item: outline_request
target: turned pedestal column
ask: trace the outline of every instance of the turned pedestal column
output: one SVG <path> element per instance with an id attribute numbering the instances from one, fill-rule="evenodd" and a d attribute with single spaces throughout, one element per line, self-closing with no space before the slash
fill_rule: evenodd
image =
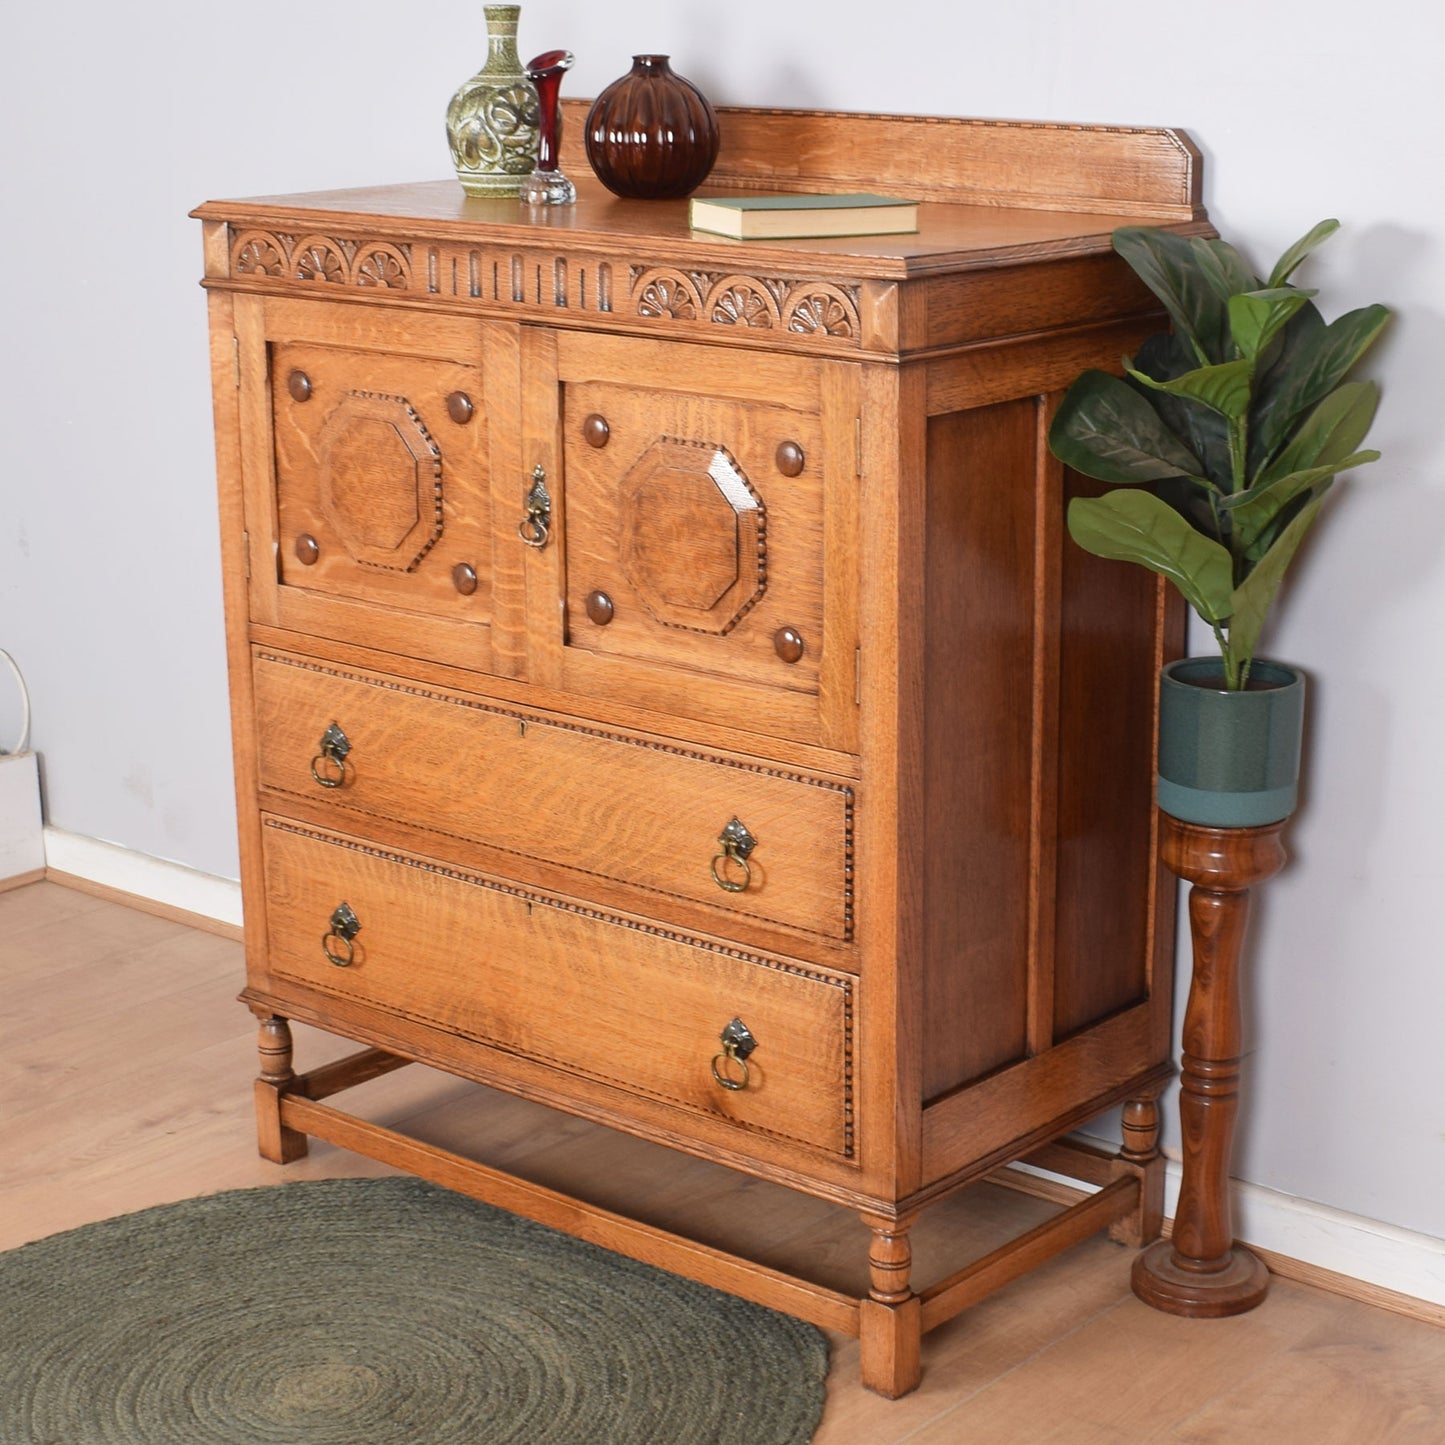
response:
<path id="1" fill-rule="evenodd" d="M 1192 974 L 1182 1038 L 1180 1107 L 1183 1174 L 1172 1239 L 1159 1241 L 1137 1257 L 1133 1272 L 1133 1290 L 1142 1301 L 1163 1311 L 1191 1317 L 1217 1317 L 1243 1313 L 1262 1302 L 1268 1287 L 1268 1271 L 1258 1258 L 1234 1241 L 1229 1191 L 1230 1163 L 1238 1105 L 1242 1025 L 1240 962 L 1251 888 L 1276 874 L 1287 857 L 1279 837 L 1286 820 L 1255 828 L 1217 828 L 1183 823 L 1163 813 L 1161 851 L 1166 866 L 1191 885 L 1189 911 L 1192 945 Z"/>

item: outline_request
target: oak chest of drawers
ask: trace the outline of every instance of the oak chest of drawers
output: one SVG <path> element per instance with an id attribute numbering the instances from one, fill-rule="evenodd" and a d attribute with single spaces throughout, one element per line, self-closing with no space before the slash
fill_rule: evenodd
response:
<path id="1" fill-rule="evenodd" d="M 1155 670 L 1180 641 L 1180 613 L 1148 579 L 1064 545 L 1063 510 L 1075 486 L 1043 444 L 1054 399 L 1083 366 L 1112 367 L 1159 319 L 1108 243 L 1114 226 L 1142 219 L 1203 231 L 1197 157 L 1177 133 L 729 110 L 719 188 L 914 190 L 917 175 L 936 176 L 917 236 L 744 244 L 687 230 L 685 203 L 621 202 L 584 183 L 578 206 L 546 212 L 465 199 L 452 182 L 204 205 L 248 963 L 245 998 L 261 1021 L 261 1151 L 284 1163 L 326 1137 L 861 1337 L 864 1382 L 895 1395 L 918 1381 L 919 1335 L 1047 1253 L 1107 1224 L 1126 1241 L 1158 1233 L 1161 1185 L 1154 1100 L 1168 1075 L 1172 896 L 1157 867 L 1151 796 Z M 852 1208 L 871 1283 L 855 1297 L 656 1233 L 549 1190 L 508 1190 L 503 1175 L 351 1118 L 323 1099 L 416 1060 Z M 1028 1245 L 928 1282 L 910 1278 L 909 1224 L 931 1203 L 1025 1157 L 1100 1186 Z M 365 1045 L 349 1062 L 295 1072 L 288 1019 L 316 1024 Z M 1125 1150 L 1107 1159 L 1054 1142 L 1103 1109 L 1124 1104 Z"/>

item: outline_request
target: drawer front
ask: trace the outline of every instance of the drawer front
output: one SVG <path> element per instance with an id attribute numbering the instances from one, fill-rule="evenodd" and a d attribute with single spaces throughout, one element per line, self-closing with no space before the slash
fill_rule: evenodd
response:
<path id="1" fill-rule="evenodd" d="M 253 402 L 247 455 L 253 462 L 247 512 L 252 542 L 252 608 L 257 621 L 469 666 L 489 667 L 497 599 L 490 480 L 496 394 L 479 327 L 450 318 L 373 316 L 365 309 L 267 299 L 264 315 L 267 409 Z M 270 533 L 274 564 L 257 555 L 256 543 Z"/>
<path id="2" fill-rule="evenodd" d="M 725 759 L 666 743 L 510 709 L 485 699 L 448 694 L 386 677 L 261 650 L 255 660 L 259 768 L 262 788 L 404 822 L 666 895 L 723 908 L 732 916 L 765 920 L 844 942 L 852 937 L 853 792 L 848 785 L 751 762 Z M 742 859 L 727 857 L 720 839 L 736 819 L 754 844 Z M 335 724 L 348 748 L 341 766 L 323 756 L 323 735 Z"/>
<path id="3" fill-rule="evenodd" d="M 855 418 L 848 403 L 855 369 L 803 359 L 735 357 L 703 347 L 617 346 L 594 337 L 559 338 L 559 426 L 562 445 L 566 680 L 574 685 L 672 712 L 848 748 L 852 739 L 855 588 L 852 538 L 856 520 Z"/>
<path id="4" fill-rule="evenodd" d="M 263 828 L 269 965 L 274 976 L 348 998 L 683 1110 L 729 1120 L 743 1129 L 851 1156 L 853 979 L 717 945 L 351 839 L 268 817 Z M 714 1078 L 714 1066 L 736 1082 L 743 1078 L 739 1066 L 719 1057 L 721 1031 L 739 1018 L 757 1043 L 747 1062 L 745 1088 L 726 1089 Z M 353 931 L 331 920 L 344 902 L 360 925 Z"/>

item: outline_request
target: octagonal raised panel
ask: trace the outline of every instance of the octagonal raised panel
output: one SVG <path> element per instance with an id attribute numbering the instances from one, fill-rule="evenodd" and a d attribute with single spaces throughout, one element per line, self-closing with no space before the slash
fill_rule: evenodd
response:
<path id="1" fill-rule="evenodd" d="M 766 583 L 766 548 L 763 503 L 728 450 L 715 444 L 664 437 L 653 443 L 623 477 L 620 489 L 619 558 L 639 599 L 656 620 L 666 625 L 721 634 L 730 630 L 762 594 Z"/>
<path id="2" fill-rule="evenodd" d="M 442 533 L 442 464 L 440 451 L 414 409 L 404 398 L 352 391 L 343 396 L 322 427 L 318 439 L 319 503 L 335 539 L 357 563 L 398 571 L 413 571 Z"/>

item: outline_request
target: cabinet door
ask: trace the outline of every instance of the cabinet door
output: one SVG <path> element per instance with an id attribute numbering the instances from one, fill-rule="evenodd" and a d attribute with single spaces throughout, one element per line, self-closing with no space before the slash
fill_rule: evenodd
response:
<path id="1" fill-rule="evenodd" d="M 568 334 L 528 341 L 552 366 L 527 366 L 528 386 L 554 368 L 554 391 L 529 409 L 540 433 L 553 430 L 554 466 L 560 461 L 555 584 L 565 605 L 549 634 L 562 687 L 649 708 L 840 748 L 851 747 L 854 731 L 857 367 L 849 363 L 645 340 Z"/>
<path id="2" fill-rule="evenodd" d="M 505 613 L 505 586 L 495 576 L 491 481 L 498 442 L 515 430 L 515 357 L 489 363 L 486 328 L 474 322 L 369 306 L 264 298 L 239 309 L 252 619 L 282 628 L 484 670 L 512 671 L 492 635 L 499 610 Z"/>

